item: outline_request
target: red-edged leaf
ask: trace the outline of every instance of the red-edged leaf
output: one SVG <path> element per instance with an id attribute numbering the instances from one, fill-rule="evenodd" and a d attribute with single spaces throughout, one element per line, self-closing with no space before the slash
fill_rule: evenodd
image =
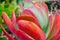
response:
<path id="1" fill-rule="evenodd" d="M 39 23 L 41 26 L 41 27 L 46 34 L 46 32 L 44 30 L 45 27 L 46 29 L 48 22 L 48 17 L 47 13 L 45 9 L 43 9 L 44 7 L 43 8 L 42 4 L 37 5 L 39 6 L 34 5 L 31 7 L 27 8 L 22 11 L 22 14 L 26 14 L 34 16 L 39 22 Z"/>
<path id="2" fill-rule="evenodd" d="M 27 9 L 26 9 L 22 11 L 22 14 L 26 14 L 34 16 L 36 18 L 33 12 Z"/>
<path id="3" fill-rule="evenodd" d="M 33 39 L 29 39 L 31 38 L 21 31 L 17 32 L 16 31 L 16 30 L 14 26 L 14 25 L 9 18 L 6 13 L 3 12 L 2 14 L 3 18 L 4 19 L 6 24 L 7 24 L 7 26 L 10 30 L 11 32 L 15 34 L 18 38 L 23 40 L 26 39 L 31 40 Z M 20 34 L 22 35 L 17 35 Z M 22 38 L 21 39 L 21 37 L 22 37 Z"/>
<path id="4" fill-rule="evenodd" d="M 42 5 L 47 13 L 48 15 L 48 7 L 44 2 Z"/>
<path id="5" fill-rule="evenodd" d="M 29 21 L 23 20 L 19 20 L 21 21 L 17 21 L 19 22 L 17 23 L 20 29 L 24 31 L 35 39 L 38 40 L 46 40 L 46 36 L 42 30 L 42 29 L 38 27 L 35 23 Z"/>
<path id="6" fill-rule="evenodd" d="M 16 30 L 16 34 L 19 39 L 24 40 L 36 40 L 34 39 L 30 36 L 24 32 L 20 30 Z"/>
<path id="7" fill-rule="evenodd" d="M 60 40 L 60 30 L 57 34 L 58 35 L 56 35 L 50 39 L 53 40 Z"/>
<path id="8" fill-rule="evenodd" d="M 13 10 L 11 19 L 16 29 L 18 29 L 17 25 L 16 24 L 16 17 L 14 12 Z"/>
<path id="9" fill-rule="evenodd" d="M 48 40 L 55 40 L 59 38 L 58 36 L 60 33 L 60 15 L 57 13 L 56 13 L 54 21 L 53 27 L 47 39 Z M 58 35 L 58 33 L 59 33 L 59 34 Z"/>
<path id="10" fill-rule="evenodd" d="M 40 7 L 42 7 L 46 12 L 48 15 L 48 7 L 45 3 L 41 3 L 40 5 L 40 3 L 36 3 L 35 6 Z"/>
<path id="11" fill-rule="evenodd" d="M 14 11 L 12 13 L 12 21 L 15 25 L 16 22 L 16 19 Z"/>
<path id="12" fill-rule="evenodd" d="M 18 17 L 16 21 L 18 22 L 20 20 L 24 20 L 31 21 L 38 25 L 39 26 L 40 26 L 37 19 L 34 19 L 36 18 L 30 15 L 22 15 Z"/>
<path id="13" fill-rule="evenodd" d="M 41 8 L 42 10 L 43 8 L 43 10 L 48 16 L 48 7 L 45 3 L 39 4 L 41 3 L 36 3 L 35 5 L 39 10 L 42 14 Z"/>
<path id="14" fill-rule="evenodd" d="M 56 40 L 55 39 L 58 39 L 57 36 L 59 36 L 60 35 L 60 15 L 57 12 L 55 16 L 55 21 L 54 21 L 54 32 L 52 36 L 52 39 Z M 54 38 L 56 36 L 56 38 Z M 59 34 L 58 34 L 59 33 Z M 56 35 L 57 35 L 57 36 Z"/>
<path id="15" fill-rule="evenodd" d="M 5 12 L 3 12 L 2 15 L 5 22 L 7 26 L 13 34 L 14 32 L 15 34 L 16 29 L 15 29 L 14 25 Z"/>
<path id="16" fill-rule="evenodd" d="M 47 38 L 52 30 L 54 22 L 54 18 L 53 14 L 50 14 L 49 19 L 49 25 L 47 31 L 48 31 L 47 34 Z"/>

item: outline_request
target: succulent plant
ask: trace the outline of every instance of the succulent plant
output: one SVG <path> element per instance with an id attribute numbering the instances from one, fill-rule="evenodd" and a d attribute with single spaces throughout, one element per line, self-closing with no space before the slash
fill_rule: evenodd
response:
<path id="1" fill-rule="evenodd" d="M 11 20 L 4 11 L 2 14 L 2 16 L 5 22 L 5 23 L 9 29 L 18 39 L 19 40 L 60 40 L 60 13 L 59 15 L 57 11 L 55 16 L 52 15 L 54 14 L 50 14 L 49 16 L 48 8 L 47 5 L 43 3 L 44 4 L 40 4 L 38 3 L 36 4 L 35 4 L 31 7 L 29 7 L 23 10 L 21 15 L 17 17 L 16 17 L 14 12 L 12 12 L 12 15 Z M 2 29 L 4 33 L 5 33 L 9 40 L 14 40 L 14 38 L 1 26 Z"/>

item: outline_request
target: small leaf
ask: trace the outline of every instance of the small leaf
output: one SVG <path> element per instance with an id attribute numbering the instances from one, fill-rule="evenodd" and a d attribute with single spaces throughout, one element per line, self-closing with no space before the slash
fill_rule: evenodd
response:
<path id="1" fill-rule="evenodd" d="M 18 13 L 18 8 L 16 8 L 15 11 L 15 13 Z"/>
<path id="2" fill-rule="evenodd" d="M 0 37 L 0 40 L 7 40 L 7 38 L 5 37 Z"/>
<path id="3" fill-rule="evenodd" d="M 8 8 L 9 6 L 9 4 L 5 4 L 4 7 L 4 8 Z"/>
<path id="4" fill-rule="evenodd" d="M 2 14 L 2 6 L 0 4 L 0 17 Z"/>
<path id="5" fill-rule="evenodd" d="M 3 24 L 3 26 L 6 30 L 7 28 L 6 24 Z"/>
<path id="6" fill-rule="evenodd" d="M 2 34 L 2 30 L 0 26 L 0 34 Z"/>
<path id="7" fill-rule="evenodd" d="M 11 16 L 11 14 L 9 10 L 5 8 L 4 11 L 4 13 L 5 11 L 7 15 L 10 16 Z"/>

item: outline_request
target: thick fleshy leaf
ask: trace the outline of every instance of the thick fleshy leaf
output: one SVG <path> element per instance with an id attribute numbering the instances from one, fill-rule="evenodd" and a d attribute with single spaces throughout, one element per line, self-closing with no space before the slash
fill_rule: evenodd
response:
<path id="1" fill-rule="evenodd" d="M 48 15 L 48 6 L 44 3 L 39 4 L 41 3 L 36 3 L 34 4 L 38 7 L 42 6 L 44 10 L 44 12 L 45 10 Z"/>
<path id="2" fill-rule="evenodd" d="M 57 34 L 58 37 L 60 34 L 60 16 L 57 12 L 56 15 L 54 25 L 55 29 L 54 30 L 54 34 L 52 36 L 53 38 L 51 38 L 55 40 L 56 39 L 59 38 L 57 37 L 54 39 L 54 38 Z"/>
<path id="3" fill-rule="evenodd" d="M 18 29 L 17 25 L 16 24 L 16 17 L 14 12 L 13 10 L 11 19 L 16 29 Z"/>
<path id="4" fill-rule="evenodd" d="M 13 34 L 14 32 L 15 34 L 16 29 L 15 29 L 14 25 L 5 12 L 3 12 L 2 15 L 5 22 L 7 26 Z"/>
<path id="5" fill-rule="evenodd" d="M 0 26 L 2 29 L 4 33 L 8 38 L 10 40 L 14 40 L 14 38 L 9 34 L 7 32 L 1 24 Z"/>
<path id="6" fill-rule="evenodd" d="M 53 40 L 60 40 L 60 30 L 57 34 L 58 35 L 56 35 L 50 39 Z"/>
<path id="7" fill-rule="evenodd" d="M 20 30 L 16 30 L 16 34 L 19 39 L 22 40 L 36 40 L 34 39 L 30 36 L 24 32 Z"/>
<path id="8" fill-rule="evenodd" d="M 42 29 L 38 27 L 35 23 L 29 21 L 23 20 L 19 20 L 21 21 L 17 21 L 19 22 L 17 23 L 19 28 L 34 38 L 34 39 L 39 40 L 46 40 L 46 36 L 42 30 Z"/>
<path id="9" fill-rule="evenodd" d="M 54 22 L 54 18 L 53 14 L 50 14 L 49 19 L 49 23 L 47 27 L 47 30 L 44 31 L 48 31 L 46 33 L 47 38 L 48 36 L 51 31 L 53 27 Z"/>
<path id="10" fill-rule="evenodd" d="M 59 37 L 54 38 L 57 34 L 57 36 L 60 35 L 60 15 L 57 13 L 56 13 L 54 22 L 53 27 L 47 39 L 48 40 L 53 39 L 54 40 L 58 38 Z M 59 33 L 59 34 L 58 35 L 58 33 Z"/>
<path id="11" fill-rule="evenodd" d="M 28 14 L 33 16 L 38 20 L 40 25 L 41 25 L 41 26 L 44 31 L 45 26 L 46 28 L 48 23 L 48 18 L 47 13 L 43 8 L 42 3 L 40 7 L 35 6 L 35 5 L 24 10 L 23 11 L 22 13 L 24 14 Z M 45 33 L 46 33 L 46 32 L 45 31 Z"/>
<path id="12" fill-rule="evenodd" d="M 48 7 L 44 2 L 42 5 L 44 8 L 47 14 L 48 14 Z"/>
<path id="13" fill-rule="evenodd" d="M 15 23 L 16 23 L 16 19 L 14 11 L 12 13 L 12 22 Z"/>
<path id="14" fill-rule="evenodd" d="M 22 40 L 35 40 L 33 38 L 28 35 L 24 32 L 20 30 L 16 30 L 16 33 L 15 33 L 18 38 Z M 7 33 L 5 29 L 1 26 L 2 29 L 5 34 L 9 39 L 10 40 L 14 40 L 12 36 Z"/>
<path id="15" fill-rule="evenodd" d="M 22 11 L 22 14 L 26 14 L 34 16 L 36 18 L 34 14 L 31 10 L 27 9 L 26 9 Z"/>
<path id="16" fill-rule="evenodd" d="M 48 16 L 48 11 L 46 11 L 43 4 L 39 4 L 41 5 L 38 7 L 37 7 L 41 14 L 42 14 L 44 23 L 45 26 L 42 26 L 42 28 L 47 26 L 48 22 L 48 18 L 47 14 Z M 44 30 L 44 29 L 43 28 L 43 30 Z M 46 32 L 45 31 L 45 33 L 46 33 Z"/>
<path id="17" fill-rule="evenodd" d="M 39 26 L 40 26 L 37 19 L 34 19 L 36 18 L 30 15 L 22 15 L 18 17 L 16 21 L 18 22 L 20 20 L 24 20 L 31 21 L 38 25 Z"/>
<path id="18" fill-rule="evenodd" d="M 12 22 L 9 18 L 6 13 L 3 12 L 2 15 L 4 20 L 4 19 L 6 24 L 7 24 L 7 26 L 13 34 L 15 34 L 18 38 L 23 40 L 25 38 L 25 39 L 28 39 L 31 40 L 30 37 L 25 34 L 22 31 L 16 32 L 17 30 L 15 29 L 14 25 Z M 21 34 L 20 36 L 18 34 Z M 23 37 L 23 38 L 20 38 Z M 22 36 L 21 35 L 22 35 Z"/>

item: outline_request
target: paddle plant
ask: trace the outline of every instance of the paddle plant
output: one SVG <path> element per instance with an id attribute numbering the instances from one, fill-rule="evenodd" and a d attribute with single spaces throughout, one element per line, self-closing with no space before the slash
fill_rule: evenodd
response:
<path id="1" fill-rule="evenodd" d="M 4 20 L 5 23 L 11 32 L 15 35 L 18 40 L 60 40 L 60 15 L 57 11 L 56 13 L 53 17 L 53 14 L 51 13 L 49 14 L 47 5 L 43 3 L 44 4 L 42 4 L 36 3 L 38 4 L 34 4 L 33 6 L 26 8 L 23 10 L 21 15 L 17 17 L 15 15 L 14 10 L 12 13 L 11 20 L 5 12 L 2 12 L 2 16 Z M 3 31 L 9 40 L 14 40 L 14 38 L 6 31 L 2 25 L 0 25 Z"/>

